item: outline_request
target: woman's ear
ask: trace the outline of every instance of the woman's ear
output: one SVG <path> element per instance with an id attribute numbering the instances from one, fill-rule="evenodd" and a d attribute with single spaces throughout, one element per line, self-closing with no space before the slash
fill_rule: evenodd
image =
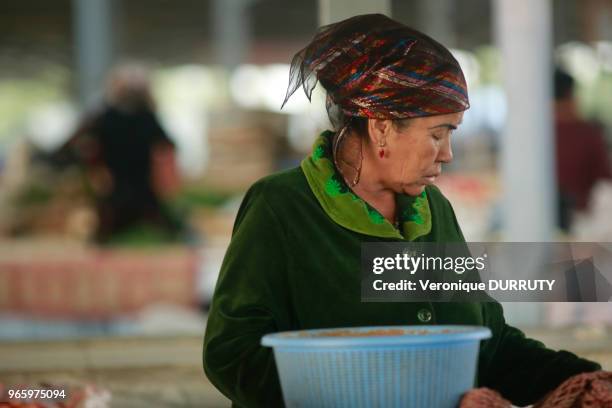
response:
<path id="1" fill-rule="evenodd" d="M 381 141 L 384 143 L 389 135 L 391 130 L 392 122 L 391 120 L 381 119 L 368 119 L 368 133 L 369 139 L 374 145 L 378 145 Z"/>

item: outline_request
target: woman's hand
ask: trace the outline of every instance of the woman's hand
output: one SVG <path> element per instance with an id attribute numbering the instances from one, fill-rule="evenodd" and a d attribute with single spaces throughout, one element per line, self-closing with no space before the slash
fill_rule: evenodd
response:
<path id="1" fill-rule="evenodd" d="M 499 393 L 491 389 L 483 387 L 481 388 L 473 389 L 465 393 L 460 402 L 459 408 L 511 408 L 511 403 L 503 398 Z"/>
<path id="2" fill-rule="evenodd" d="M 535 404 L 533 408 L 546 408 L 603 407 L 612 407 L 612 372 L 604 371 L 597 371 L 595 372 L 579 374 L 569 378 L 540 401 Z"/>
<path id="3" fill-rule="evenodd" d="M 569 378 L 558 387 L 533 406 L 533 408 L 585 408 L 612 407 L 612 372 L 604 371 L 598 371 L 594 372 L 580 374 Z M 500 394 L 493 390 L 484 387 L 471 390 L 465 393 L 460 403 L 459 408 L 477 408 L 481 407 L 496 408 L 511 408 L 511 403 L 503 398 Z"/>

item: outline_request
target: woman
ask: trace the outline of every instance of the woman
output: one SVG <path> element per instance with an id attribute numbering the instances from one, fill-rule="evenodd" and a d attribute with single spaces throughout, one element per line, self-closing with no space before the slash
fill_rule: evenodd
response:
<path id="1" fill-rule="evenodd" d="M 565 351 L 555 352 L 506 324 L 499 303 L 360 303 L 360 245 L 364 242 L 414 241 L 459 242 L 465 241 L 449 202 L 433 184 L 443 164 L 452 161 L 450 135 L 461 123 L 463 113 L 469 106 L 464 77 L 458 64 L 447 49 L 430 38 L 382 15 L 363 15 L 324 27 L 307 47 L 294 57 L 287 99 L 301 85 L 309 96 L 318 79 L 328 93 L 328 108 L 337 130 L 324 132 L 316 141 L 312 154 L 297 168 L 262 179 L 250 188 L 239 211 L 217 285 L 205 335 L 204 368 L 211 381 L 238 406 L 257 407 L 282 406 L 282 397 L 272 351 L 259 345 L 263 334 L 288 330 L 354 326 L 424 324 L 456 324 L 485 325 L 493 331 L 493 337 L 481 345 L 478 385 L 493 388 L 516 404 L 530 404 L 574 374 L 598 370 L 599 366 Z"/>

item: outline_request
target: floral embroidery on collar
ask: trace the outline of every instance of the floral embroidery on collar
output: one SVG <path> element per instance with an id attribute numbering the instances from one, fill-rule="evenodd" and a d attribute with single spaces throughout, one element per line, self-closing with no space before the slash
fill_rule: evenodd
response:
<path id="1" fill-rule="evenodd" d="M 412 241 L 431 232 L 431 214 L 426 191 L 416 197 L 403 194 L 396 196 L 401 233 L 373 207 L 354 193 L 348 186 L 335 167 L 331 158 L 331 139 L 333 132 L 325 131 L 315 141 L 312 154 L 302 161 L 301 166 L 312 190 L 325 211 L 335 222 L 350 230 L 368 235 L 383 237 L 404 239 Z"/>

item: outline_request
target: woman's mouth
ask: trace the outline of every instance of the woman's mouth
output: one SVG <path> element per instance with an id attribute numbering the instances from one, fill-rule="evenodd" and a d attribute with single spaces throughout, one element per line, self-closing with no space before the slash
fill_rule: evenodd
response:
<path id="1" fill-rule="evenodd" d="M 441 174 L 439 173 L 435 173 L 437 174 L 432 174 L 424 176 L 423 178 L 427 183 L 428 184 L 433 184 L 438 176 Z"/>

